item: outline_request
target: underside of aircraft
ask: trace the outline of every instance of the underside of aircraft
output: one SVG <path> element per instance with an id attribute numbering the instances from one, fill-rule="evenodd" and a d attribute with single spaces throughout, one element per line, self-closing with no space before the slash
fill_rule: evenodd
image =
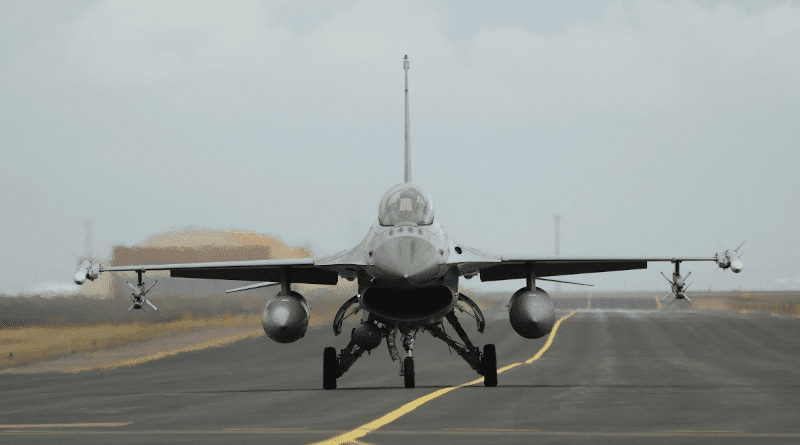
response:
<path id="1" fill-rule="evenodd" d="M 335 389 L 338 381 L 363 354 L 376 348 L 385 340 L 392 360 L 399 361 L 405 387 L 415 387 L 413 347 L 418 333 L 426 332 L 443 341 L 484 378 L 484 385 L 491 387 L 498 385 L 496 346 L 488 344 L 481 349 L 470 340 L 457 317 L 459 312 L 473 319 L 480 334 L 485 330 L 485 319 L 477 305 L 459 290 L 459 279 L 479 276 L 481 281 L 524 279 L 527 284 L 512 295 L 509 302 L 509 320 L 515 332 L 527 339 L 540 338 L 550 333 L 555 322 L 554 304 L 548 293 L 536 286 L 536 280 L 565 282 L 546 277 L 626 270 L 646 269 L 648 262 L 661 261 L 675 264 L 672 287 L 676 299 L 685 299 L 684 277 L 679 274 L 679 263 L 686 261 L 715 261 L 719 267 L 738 273 L 743 267 L 737 249 L 724 251 L 708 257 L 586 258 L 493 255 L 452 241 L 435 216 L 432 199 L 422 188 L 411 182 L 408 109 L 408 57 L 404 61 L 406 89 L 405 181 L 389 189 L 380 200 L 378 218 L 361 243 L 349 250 L 317 258 L 105 267 L 87 260 L 81 264 L 73 279 L 79 285 L 108 271 L 135 271 L 138 278 L 131 297 L 134 309 L 143 309 L 145 304 L 157 310 L 148 298 L 143 276 L 146 271 L 169 271 L 172 277 L 260 282 L 228 291 L 233 292 L 280 284 L 280 291 L 265 304 L 262 323 L 267 336 L 278 343 L 290 343 L 301 339 L 307 330 L 311 309 L 304 297 L 290 288 L 293 283 L 336 285 L 340 278 L 358 282 L 358 292 L 339 309 L 333 320 L 334 334 L 341 335 L 344 319 L 359 315 L 362 321 L 352 330 L 350 343 L 340 351 L 328 346 L 323 353 L 323 388 Z M 445 322 L 456 333 L 456 340 L 445 331 Z M 402 355 L 397 344 L 399 336 Z"/>

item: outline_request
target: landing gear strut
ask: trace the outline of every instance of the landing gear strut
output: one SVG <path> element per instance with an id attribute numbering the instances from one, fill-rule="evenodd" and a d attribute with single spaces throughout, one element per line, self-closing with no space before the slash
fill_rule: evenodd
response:
<path id="1" fill-rule="evenodd" d="M 488 387 L 497 387 L 497 362 L 495 345 L 489 344 L 484 346 L 483 352 L 471 342 L 455 314 L 456 309 L 476 319 L 478 332 L 484 332 L 485 320 L 478 306 L 464 294 L 459 294 L 458 301 L 467 307 L 457 304 L 454 310 L 447 314 L 445 318 L 458 335 L 462 343 L 455 340 L 446 333 L 442 321 L 427 326 L 415 328 L 393 326 L 384 322 L 376 322 L 380 333 L 385 338 L 392 361 L 400 360 L 400 375 L 404 380 L 404 387 L 415 388 L 415 373 L 414 358 L 412 353 L 417 334 L 423 330 L 443 341 L 460 355 L 476 372 L 484 377 L 484 385 Z M 366 352 L 377 346 L 380 342 L 364 341 L 364 336 L 359 336 L 361 342 L 357 344 L 353 338 L 338 355 L 334 347 L 325 348 L 323 358 L 323 388 L 328 389 L 335 389 L 339 378 Z M 357 296 L 347 301 L 338 312 L 334 321 L 334 334 L 340 335 L 344 319 L 359 312 L 361 308 Z M 398 331 L 401 335 L 402 346 L 405 353 L 401 358 L 396 342 Z M 372 323 L 371 318 L 366 318 L 367 322 Z"/>
<path id="2" fill-rule="evenodd" d="M 484 376 L 484 385 L 488 387 L 497 387 L 496 350 L 494 344 L 487 344 L 484 348 L 484 353 L 481 354 L 480 349 L 471 342 L 463 329 L 454 313 L 452 312 L 445 317 L 452 326 L 463 342 L 463 344 L 452 339 L 445 331 L 442 322 L 427 329 L 433 336 L 443 341 L 467 362 L 475 371 Z"/>
<path id="3" fill-rule="evenodd" d="M 368 350 L 359 347 L 352 339 L 347 346 L 341 352 L 337 357 L 335 348 L 331 347 L 325 348 L 323 359 L 323 387 L 326 389 L 336 389 L 336 380 L 340 377 Z"/>
<path id="4" fill-rule="evenodd" d="M 414 360 L 412 355 L 412 351 L 415 341 L 416 336 L 419 331 L 418 329 L 401 329 L 402 341 L 405 352 L 405 356 L 401 362 L 401 369 L 400 375 L 404 377 L 404 384 L 406 388 L 415 388 L 415 379 Z"/>

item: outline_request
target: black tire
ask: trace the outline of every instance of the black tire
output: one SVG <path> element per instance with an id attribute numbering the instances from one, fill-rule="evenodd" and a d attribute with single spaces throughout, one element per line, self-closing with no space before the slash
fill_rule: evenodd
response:
<path id="1" fill-rule="evenodd" d="M 339 367 L 336 351 L 334 347 L 327 347 L 324 349 L 323 360 L 323 388 L 327 390 L 336 389 Z"/>
<path id="2" fill-rule="evenodd" d="M 415 388 L 415 379 L 414 362 L 413 357 L 406 357 L 403 362 L 404 370 L 404 382 L 406 388 Z"/>
<path id="3" fill-rule="evenodd" d="M 483 357 L 481 361 L 481 368 L 484 379 L 484 385 L 487 387 L 496 387 L 498 383 L 497 376 L 497 368 L 496 349 L 494 344 L 488 344 L 484 346 Z"/>

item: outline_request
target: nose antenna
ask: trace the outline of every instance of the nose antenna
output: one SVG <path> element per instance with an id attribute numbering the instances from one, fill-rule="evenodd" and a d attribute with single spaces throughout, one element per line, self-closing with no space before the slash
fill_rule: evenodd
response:
<path id="1" fill-rule="evenodd" d="M 403 63 L 405 74 L 405 167 L 404 182 L 408 183 L 411 182 L 410 149 L 410 134 L 409 111 L 408 79 L 409 60 L 407 55 L 404 56 Z"/>

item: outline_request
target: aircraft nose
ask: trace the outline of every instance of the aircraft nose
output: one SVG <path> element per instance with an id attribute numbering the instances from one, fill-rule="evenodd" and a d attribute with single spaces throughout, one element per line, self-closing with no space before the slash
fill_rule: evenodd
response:
<path id="1" fill-rule="evenodd" d="M 731 269 L 734 273 L 738 273 L 742 271 L 743 269 L 743 265 L 741 261 L 737 260 L 731 263 Z"/>
<path id="2" fill-rule="evenodd" d="M 373 260 L 375 266 L 393 275 L 404 278 L 410 281 L 423 280 L 427 278 L 439 268 L 438 253 L 435 247 L 427 240 L 411 236 L 403 236 L 389 239 L 382 243 L 373 253 Z"/>

